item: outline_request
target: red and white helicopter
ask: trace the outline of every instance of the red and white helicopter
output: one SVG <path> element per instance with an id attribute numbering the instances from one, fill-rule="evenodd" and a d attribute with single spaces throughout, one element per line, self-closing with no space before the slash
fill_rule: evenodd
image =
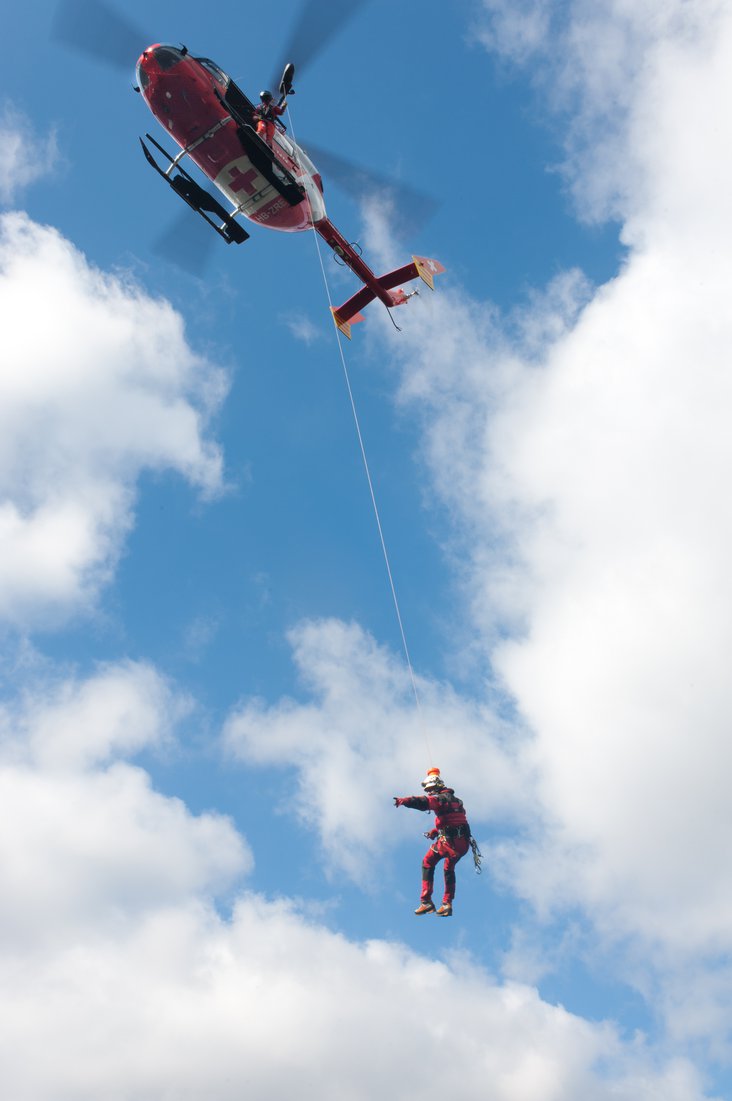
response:
<path id="1" fill-rule="evenodd" d="M 286 232 L 314 229 L 365 286 L 338 308 L 331 308 L 336 325 L 350 339 L 352 323 L 364 320 L 360 310 L 376 297 L 389 308 L 404 304 L 410 296 L 399 285 L 419 277 L 433 290 L 435 275 L 445 270 L 438 261 L 414 255 L 410 264 L 378 277 L 326 215 L 321 176 L 303 149 L 287 133 L 277 120 L 270 145 L 256 130 L 255 106 L 227 74 L 209 59 L 191 56 L 185 48 L 156 44 L 144 50 L 137 64 L 138 86 L 151 111 L 181 149 L 172 158 L 149 133 L 146 138 L 169 162 L 163 169 L 144 141 L 140 140 L 147 160 L 177 193 L 228 242 L 242 243 L 249 236 L 236 219 L 239 214 L 262 226 Z M 181 162 L 189 156 L 232 205 L 229 211 L 192 179 Z M 286 67 L 279 90 L 282 97 L 292 93 L 293 63 Z"/>
<path id="2" fill-rule="evenodd" d="M 435 275 L 445 270 L 438 261 L 417 255 L 401 268 L 377 277 L 362 258 L 360 251 L 341 234 L 326 214 L 321 175 L 303 149 L 287 134 L 284 125 L 276 121 L 271 143 L 257 132 L 254 103 L 219 66 L 207 58 L 193 56 L 186 48 L 157 43 L 143 50 L 137 63 L 137 88 L 155 117 L 180 148 L 172 155 L 149 133 L 141 144 L 148 162 L 194 211 L 198 212 L 227 243 L 243 243 L 249 235 L 237 219 L 241 215 L 258 225 L 290 233 L 314 229 L 365 286 L 332 312 L 336 325 L 350 339 L 352 324 L 364 320 L 360 310 L 377 297 L 389 309 L 403 304 L 411 297 L 400 286 L 419 277 L 433 290 Z M 101 0 L 60 0 L 54 34 L 61 41 L 117 64 L 140 34 Z M 192 178 L 185 166 L 186 157 L 192 160 L 231 205 L 229 209 Z M 311 23 L 311 38 L 317 25 L 312 13 L 325 12 L 322 0 L 308 0 L 300 24 Z M 281 100 L 293 92 L 294 65 L 287 63 L 279 87 Z M 321 39 L 331 34 L 337 23 L 328 4 L 328 27 Z M 162 165 L 151 150 L 151 146 L 163 159 Z M 353 11 L 362 2 L 352 0 Z"/>

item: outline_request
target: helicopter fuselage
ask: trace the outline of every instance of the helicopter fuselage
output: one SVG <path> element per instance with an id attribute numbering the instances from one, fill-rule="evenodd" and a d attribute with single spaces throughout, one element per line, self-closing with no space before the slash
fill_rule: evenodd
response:
<path id="1" fill-rule="evenodd" d="M 303 193 L 299 203 L 288 202 L 262 171 L 262 157 L 256 158 L 257 139 L 253 105 L 237 87 L 235 106 L 226 101 L 234 82 L 209 59 L 195 57 L 175 47 L 156 45 L 144 51 L 137 65 L 138 86 L 152 113 L 177 144 L 231 203 L 237 213 L 264 227 L 292 233 L 306 230 L 326 216 L 321 177 L 303 150 L 277 125 L 270 149 L 274 158 L 300 186 Z M 248 139 L 249 151 L 241 138 Z"/>

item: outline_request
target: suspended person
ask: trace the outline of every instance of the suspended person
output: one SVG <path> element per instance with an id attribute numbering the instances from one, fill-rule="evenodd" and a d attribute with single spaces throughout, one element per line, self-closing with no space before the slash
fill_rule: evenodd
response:
<path id="1" fill-rule="evenodd" d="M 253 111 L 253 116 L 257 123 L 257 132 L 270 146 L 275 132 L 275 120 L 284 113 L 288 101 L 284 97 L 279 104 L 275 104 L 273 95 L 270 91 L 264 90 L 260 94 L 261 104 Z"/>
<path id="2" fill-rule="evenodd" d="M 426 794 L 421 796 L 394 797 L 395 807 L 404 806 L 422 811 L 432 811 L 435 815 L 435 827 L 425 834 L 433 842 L 422 860 L 422 886 L 419 906 L 415 911 L 416 916 L 434 912 L 441 917 L 451 916 L 456 883 L 455 866 L 472 847 L 476 868 L 480 872 L 480 854 L 476 843 L 472 836 L 462 800 L 456 797 L 453 789 L 446 787 L 437 768 L 431 768 L 421 785 Z M 436 911 L 432 898 L 435 866 L 444 859 L 444 893 L 441 906 Z"/>

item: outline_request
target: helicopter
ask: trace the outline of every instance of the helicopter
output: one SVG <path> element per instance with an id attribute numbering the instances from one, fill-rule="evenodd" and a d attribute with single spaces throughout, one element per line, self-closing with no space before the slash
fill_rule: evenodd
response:
<path id="1" fill-rule="evenodd" d="M 257 130 L 255 105 L 228 75 L 209 58 L 192 56 L 185 47 L 156 44 L 145 49 L 137 62 L 137 86 L 152 113 L 180 148 L 173 156 L 148 132 L 146 139 L 168 163 L 163 168 L 143 139 L 139 140 L 148 163 L 192 209 L 199 213 L 227 243 L 243 243 L 250 236 L 236 219 L 239 214 L 261 226 L 290 233 L 313 229 L 365 286 L 339 307 L 330 307 L 337 327 L 350 340 L 352 324 L 365 320 L 360 310 L 377 297 L 388 309 L 404 304 L 411 296 L 398 285 L 419 278 L 434 290 L 434 277 L 445 269 L 434 259 L 414 255 L 410 263 L 378 277 L 326 215 L 322 177 L 303 149 L 289 136 L 278 118 L 269 142 Z M 216 197 L 195 181 L 182 163 L 188 156 L 232 205 L 228 212 Z M 280 103 L 293 93 L 294 64 L 288 61 L 279 84 Z"/>
<path id="2" fill-rule="evenodd" d="M 337 260 L 351 270 L 364 286 L 339 307 L 330 307 L 336 327 L 350 339 L 352 325 L 365 319 L 360 310 L 377 298 L 390 310 L 407 302 L 416 292 L 406 293 L 400 285 L 419 278 L 433 290 L 435 276 L 445 270 L 435 259 L 413 255 L 410 263 L 378 277 L 362 258 L 360 247 L 348 241 L 327 216 L 323 194 L 323 178 L 303 148 L 287 132 L 279 117 L 266 135 L 258 133 L 255 105 L 228 74 L 209 58 L 192 55 L 186 47 L 159 43 L 140 49 L 146 37 L 103 0 L 59 0 L 52 33 L 56 40 L 114 66 L 126 68 L 138 53 L 135 88 L 178 148 L 171 154 L 149 133 L 139 140 L 147 162 L 190 208 L 200 215 L 225 242 L 240 244 L 250 238 L 238 216 L 263 227 L 286 232 L 316 231 L 332 250 Z M 290 48 L 305 62 L 368 0 L 355 0 L 334 14 L 330 0 L 306 0 Z M 287 62 L 279 82 L 280 105 L 293 93 L 294 63 Z M 191 160 L 215 187 L 214 195 L 192 177 L 186 165 Z M 340 159 L 328 156 L 334 169 Z"/>

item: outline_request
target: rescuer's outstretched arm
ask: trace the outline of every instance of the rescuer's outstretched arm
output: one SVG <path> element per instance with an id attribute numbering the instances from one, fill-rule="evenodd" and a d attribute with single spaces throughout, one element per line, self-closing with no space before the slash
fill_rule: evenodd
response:
<path id="1" fill-rule="evenodd" d="M 427 796 L 411 796 L 407 797 L 394 797 L 394 804 L 396 807 L 405 806 L 411 809 L 416 809 L 422 811 L 426 811 L 430 810 L 429 799 Z"/>

